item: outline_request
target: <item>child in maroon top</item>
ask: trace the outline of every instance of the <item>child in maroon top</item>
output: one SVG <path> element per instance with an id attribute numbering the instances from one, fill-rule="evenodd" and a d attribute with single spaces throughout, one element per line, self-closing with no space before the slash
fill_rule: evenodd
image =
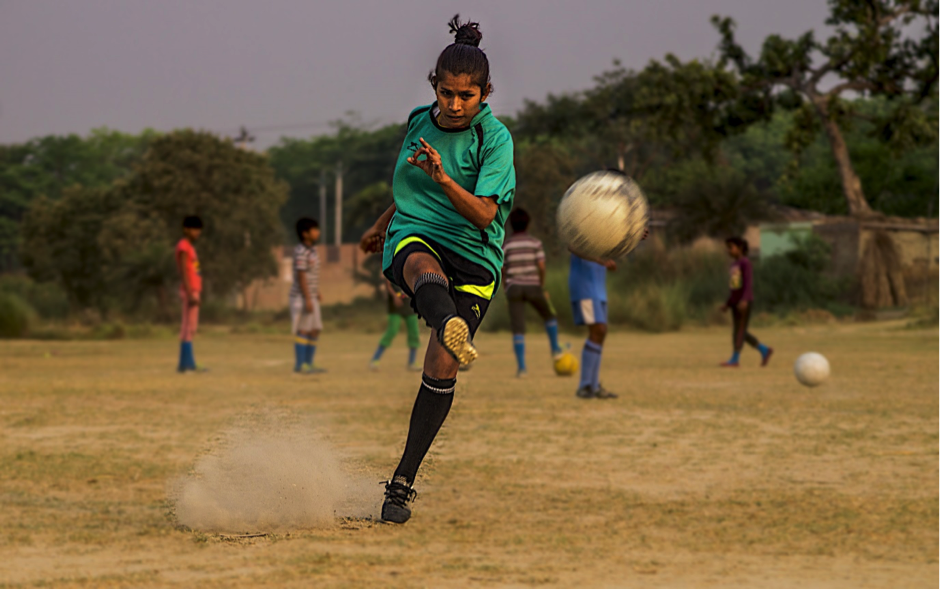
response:
<path id="1" fill-rule="evenodd" d="M 720 364 L 724 367 L 739 367 L 739 356 L 745 342 L 760 351 L 762 359 L 761 366 L 766 366 L 773 352 L 772 348 L 760 343 L 757 338 L 748 332 L 749 317 L 753 299 L 753 280 L 752 265 L 747 257 L 748 247 L 747 241 L 739 237 L 731 237 L 726 240 L 726 246 L 729 256 L 734 260 L 729 268 L 730 279 L 729 283 L 730 291 L 729 297 L 722 307 L 722 311 L 731 310 L 733 319 L 733 353 L 729 361 Z"/>

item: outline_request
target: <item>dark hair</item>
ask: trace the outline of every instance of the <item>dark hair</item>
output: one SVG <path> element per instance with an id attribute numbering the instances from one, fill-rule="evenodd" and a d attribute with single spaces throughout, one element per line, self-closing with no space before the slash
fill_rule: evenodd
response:
<path id="1" fill-rule="evenodd" d="M 443 71 L 454 75 L 467 74 L 471 76 L 472 81 L 481 88 L 481 94 L 487 94 L 487 89 L 491 90 L 489 64 L 485 52 L 478 47 L 483 36 L 479 29 L 479 23 L 474 22 L 460 23 L 458 14 L 449 22 L 450 32 L 455 35 L 455 42 L 444 49 L 439 56 L 434 70 L 429 73 L 428 80 L 435 89 Z"/>
<path id="2" fill-rule="evenodd" d="M 203 227 L 203 223 L 200 217 L 192 215 L 190 216 L 186 216 L 183 221 L 183 228 L 202 229 Z"/>
<path id="3" fill-rule="evenodd" d="M 747 255 L 749 247 L 747 240 L 737 236 L 733 236 L 735 237 L 730 237 L 725 240 L 725 244 L 733 244 L 737 246 L 743 255 Z"/>
<path id="4" fill-rule="evenodd" d="M 320 227 L 317 220 L 312 218 L 304 217 L 297 220 L 295 227 L 298 239 L 298 240 L 303 241 L 303 234 L 307 233 L 311 229 Z"/>
<path id="5" fill-rule="evenodd" d="M 514 232 L 521 232 L 526 230 L 530 222 L 530 216 L 523 208 L 516 208 L 509 214 L 509 222 Z"/>

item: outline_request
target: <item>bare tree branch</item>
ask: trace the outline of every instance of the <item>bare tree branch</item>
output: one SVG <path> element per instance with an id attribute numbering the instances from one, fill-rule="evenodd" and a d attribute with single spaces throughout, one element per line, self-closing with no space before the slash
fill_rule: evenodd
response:
<path id="1" fill-rule="evenodd" d="M 882 28 L 905 14 L 912 12 L 910 5 L 905 5 L 894 11 L 890 12 L 878 19 L 877 23 L 879 28 Z M 923 11 L 919 11 L 917 12 L 923 13 Z"/>
<path id="2" fill-rule="evenodd" d="M 827 98 L 840 95 L 843 92 L 847 90 L 863 91 L 865 90 L 872 91 L 878 89 L 875 85 L 866 81 L 857 80 L 842 83 L 835 86 L 831 89 L 820 96 Z"/>

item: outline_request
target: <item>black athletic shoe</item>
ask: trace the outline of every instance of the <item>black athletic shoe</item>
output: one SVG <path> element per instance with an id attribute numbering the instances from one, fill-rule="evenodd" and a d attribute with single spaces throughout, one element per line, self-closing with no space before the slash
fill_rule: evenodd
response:
<path id="1" fill-rule="evenodd" d="M 576 391 L 576 397 L 583 399 L 591 399 L 597 397 L 596 392 L 588 385 L 581 387 Z"/>
<path id="2" fill-rule="evenodd" d="M 386 522 L 402 524 L 409 520 L 411 513 L 410 505 L 416 498 L 416 492 L 406 481 L 403 477 L 397 476 L 386 483 L 385 490 L 385 499 L 382 508 L 381 519 Z"/>
<path id="3" fill-rule="evenodd" d="M 599 399 L 614 399 L 619 397 L 618 395 L 605 389 L 601 384 L 598 389 L 595 393 L 595 397 Z"/>
<path id="4" fill-rule="evenodd" d="M 453 358 L 462 366 L 469 366 L 479 356 L 470 339 L 470 330 L 466 321 L 458 316 L 451 316 L 444 321 L 438 332 L 438 340 Z"/>

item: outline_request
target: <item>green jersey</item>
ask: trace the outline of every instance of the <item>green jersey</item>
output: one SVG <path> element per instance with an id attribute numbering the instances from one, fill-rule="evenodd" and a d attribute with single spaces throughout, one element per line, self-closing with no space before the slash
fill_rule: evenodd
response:
<path id="1" fill-rule="evenodd" d="M 503 261 L 504 224 L 511 209 L 515 190 L 512 137 L 505 126 L 493 116 L 489 107 L 485 103 L 466 129 L 450 129 L 441 127 L 436 120 L 437 102 L 432 105 L 416 108 L 409 117 L 407 133 L 396 164 L 392 189 L 397 210 L 388 228 L 384 250 L 383 269 L 390 269 L 395 254 L 409 237 L 426 236 L 464 257 L 490 270 L 498 283 Z M 422 138 L 440 153 L 444 172 L 466 191 L 481 198 L 493 198 L 499 206 L 496 217 L 486 229 L 480 230 L 456 211 L 441 187 L 424 172 L 406 161 L 421 145 L 418 138 Z"/>

